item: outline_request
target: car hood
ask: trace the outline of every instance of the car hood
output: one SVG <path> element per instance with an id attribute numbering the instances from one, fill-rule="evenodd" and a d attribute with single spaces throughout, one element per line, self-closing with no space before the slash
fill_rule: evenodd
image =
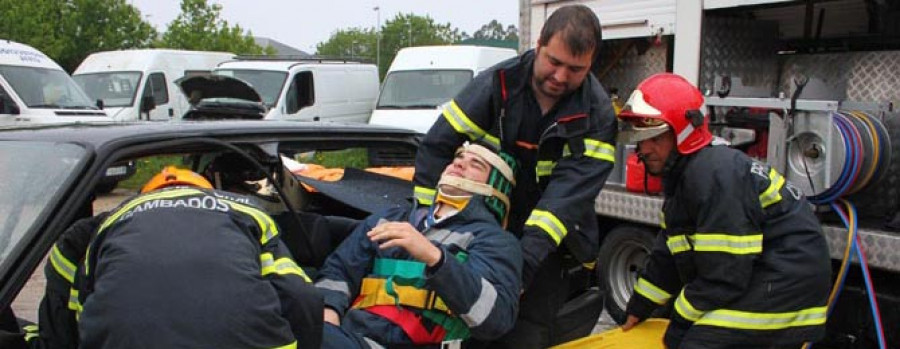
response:
<path id="1" fill-rule="evenodd" d="M 182 78 L 175 81 L 191 104 L 195 104 L 204 99 L 215 98 L 231 98 L 258 102 L 262 101 L 261 97 L 250 84 L 240 79 L 232 77 L 212 74 L 208 75 L 195 76 Z"/>

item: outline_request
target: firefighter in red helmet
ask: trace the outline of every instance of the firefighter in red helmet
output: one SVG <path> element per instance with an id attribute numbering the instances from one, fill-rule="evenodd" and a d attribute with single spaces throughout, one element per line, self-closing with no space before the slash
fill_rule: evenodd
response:
<path id="1" fill-rule="evenodd" d="M 830 281 L 830 260 L 827 246 L 819 224 L 803 194 L 774 169 L 726 146 L 713 145 L 702 93 L 679 75 L 665 73 L 651 76 L 638 85 L 618 117 L 622 123 L 620 140 L 638 143 L 637 153 L 651 175 L 662 176 L 665 198 L 660 233 L 645 268 L 640 274 L 626 310 L 628 317 L 622 329 L 628 330 L 651 314 L 654 308 L 674 301 L 670 324 L 663 341 L 670 348 L 766 348 L 799 347 L 803 342 L 819 340 L 825 334 L 826 302 Z"/>

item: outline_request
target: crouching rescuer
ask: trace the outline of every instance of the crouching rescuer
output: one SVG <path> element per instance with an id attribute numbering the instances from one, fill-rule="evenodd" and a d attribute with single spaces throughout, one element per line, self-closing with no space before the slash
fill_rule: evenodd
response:
<path id="1" fill-rule="evenodd" d="M 826 306 L 831 274 L 829 252 L 819 223 L 802 193 L 772 167 L 755 161 L 739 151 L 728 147 L 711 145 L 712 138 L 704 112 L 704 100 L 700 91 L 683 78 L 673 74 L 656 74 L 644 80 L 631 95 L 619 117 L 623 123 L 620 139 L 638 143 L 637 151 L 649 174 L 663 177 L 664 197 L 662 228 L 645 268 L 640 274 L 627 308 L 628 317 L 623 329 L 628 330 L 648 316 L 655 307 L 674 302 L 674 309 L 663 341 L 668 348 L 799 348 L 803 342 L 820 340 L 825 332 Z"/>
<path id="2" fill-rule="evenodd" d="M 41 306 L 38 334 L 29 340 L 30 347 L 59 348 L 319 348 L 322 334 L 322 298 L 302 269 L 295 263 L 280 239 L 279 229 L 273 220 L 246 197 L 213 188 L 204 177 L 188 170 L 167 167 L 144 186 L 141 194 L 126 201 L 112 211 L 80 221 L 62 235 L 53 248 L 47 268 L 47 292 Z"/>
<path id="3" fill-rule="evenodd" d="M 504 230 L 509 208 L 508 196 L 514 184 L 515 161 L 505 154 L 498 154 L 483 145 L 466 144 L 457 150 L 455 158 L 443 171 L 434 200 L 435 205 L 428 207 L 419 206 L 415 203 L 370 216 L 340 246 L 326 261 L 316 284 L 325 296 L 325 329 L 323 341 L 326 348 L 430 346 L 473 338 L 484 340 L 496 339 L 512 328 L 516 318 L 522 265 L 521 251 L 515 236 Z"/>

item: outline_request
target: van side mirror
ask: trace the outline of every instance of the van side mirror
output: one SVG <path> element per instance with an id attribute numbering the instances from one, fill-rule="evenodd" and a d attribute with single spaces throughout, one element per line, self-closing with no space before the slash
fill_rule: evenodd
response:
<path id="1" fill-rule="evenodd" d="M 98 108 L 102 110 L 104 109 L 104 103 L 103 99 L 97 99 L 95 103 Z"/>
<path id="2" fill-rule="evenodd" d="M 144 96 L 141 98 L 140 107 L 140 112 L 143 113 L 147 113 L 156 108 L 155 99 L 151 96 Z"/>

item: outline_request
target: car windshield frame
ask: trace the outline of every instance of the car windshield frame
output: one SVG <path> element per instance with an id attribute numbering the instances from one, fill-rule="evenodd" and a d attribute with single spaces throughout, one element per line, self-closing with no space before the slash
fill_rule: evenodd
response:
<path id="1" fill-rule="evenodd" d="M 89 109 L 94 110 L 98 109 L 80 87 L 65 71 L 47 68 L 11 65 L 0 65 L 0 73 L 16 93 L 29 108 L 60 109 Z"/>
<path id="2" fill-rule="evenodd" d="M 440 70 L 406 70 L 390 72 L 385 78 L 376 107 L 378 109 L 416 109 L 435 108 L 450 100 L 474 78 L 473 71 L 462 69 L 444 69 Z M 425 84 L 426 79 L 432 79 L 431 84 Z M 452 79 L 461 81 L 445 81 Z"/>
<path id="3" fill-rule="evenodd" d="M 48 221 L 60 198 L 70 188 L 72 183 L 90 159 L 90 153 L 86 147 L 75 143 L 34 141 L 5 140 L 0 142 L 0 179 L 0 214 L 3 218 L 0 222 L 0 274 L 6 274 L 10 267 L 15 264 L 15 258 L 33 237 L 39 227 Z"/>
<path id="4" fill-rule="evenodd" d="M 244 81 L 250 85 L 260 96 L 267 109 L 271 109 L 276 106 L 288 79 L 289 72 L 273 70 L 255 69 L 233 68 L 224 68 L 214 70 L 214 74 L 236 78 Z M 267 75 L 267 79 L 260 79 L 259 76 Z M 281 78 L 279 83 L 277 77 Z"/>
<path id="5" fill-rule="evenodd" d="M 105 108 L 131 107 L 135 104 L 137 93 L 140 88 L 143 77 L 143 72 L 139 71 L 110 71 L 106 72 L 100 72 L 77 74 L 72 76 L 75 81 L 88 97 L 94 100 L 102 100 Z M 124 91 L 126 84 L 130 84 L 132 89 L 130 95 Z M 114 91 L 116 88 L 123 92 Z M 105 84 L 101 82 L 105 78 Z"/>

